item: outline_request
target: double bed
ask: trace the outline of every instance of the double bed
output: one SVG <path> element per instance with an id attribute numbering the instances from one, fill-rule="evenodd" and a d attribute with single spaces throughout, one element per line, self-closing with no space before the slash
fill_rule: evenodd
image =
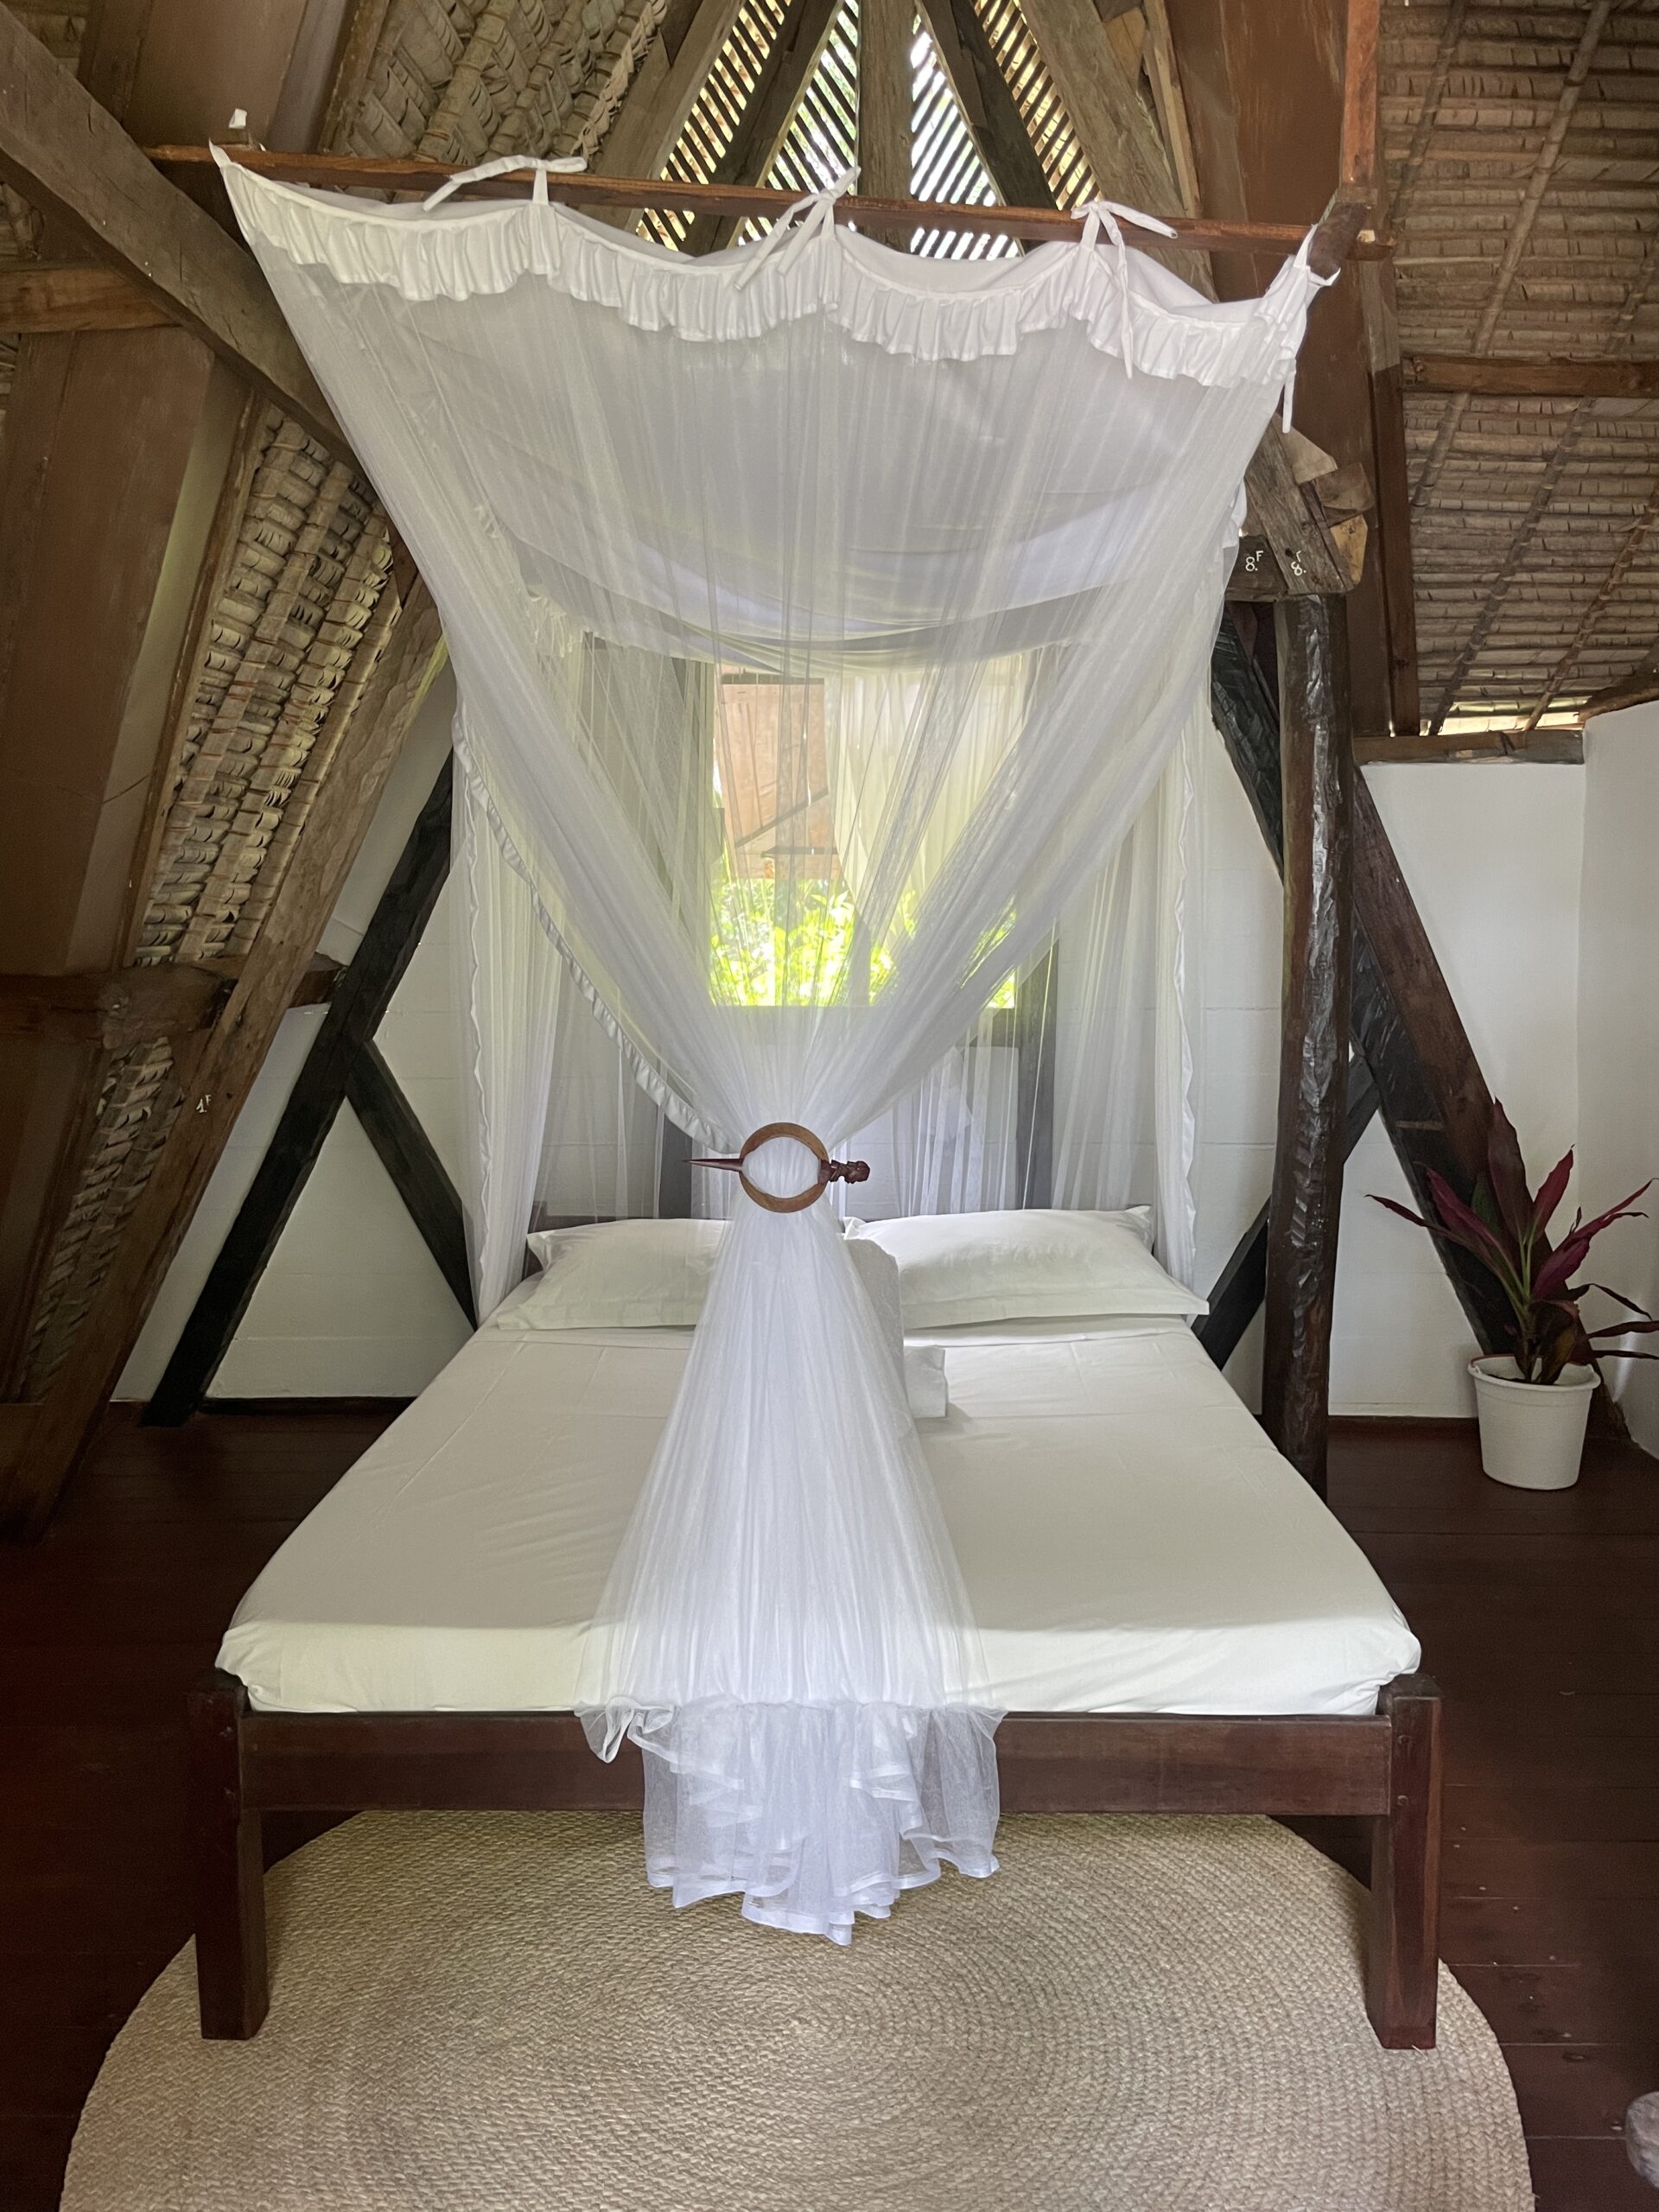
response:
<path id="1" fill-rule="evenodd" d="M 1360 1815 L 1372 1821 L 1373 1861 L 1365 1999 L 1379 2039 L 1391 2046 L 1427 2046 L 1434 2036 L 1440 1706 L 1409 1630 L 1361 1552 L 1261 1431 L 1179 1317 L 1084 1322 L 1009 1322 L 910 1339 L 944 1344 L 950 1411 L 918 1427 L 982 1636 L 995 1701 L 1008 1712 L 996 1738 L 1004 1809 Z M 236 1611 L 213 1677 L 191 1704 L 202 2032 L 232 2038 L 256 2033 L 267 2005 L 259 1820 L 269 1810 L 629 1806 L 640 1802 L 638 1754 L 596 1761 L 572 1712 L 582 1636 L 678 1383 L 689 1335 L 671 1329 L 528 1332 L 498 1321 L 483 1328 L 276 1552 Z"/>

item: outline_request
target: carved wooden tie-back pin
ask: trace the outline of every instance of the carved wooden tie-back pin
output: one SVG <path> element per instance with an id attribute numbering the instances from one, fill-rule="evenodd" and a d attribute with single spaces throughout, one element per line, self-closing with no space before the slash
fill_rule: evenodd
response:
<path id="1" fill-rule="evenodd" d="M 693 1156 L 691 1166 L 736 1172 L 745 1192 L 756 1205 L 776 1213 L 791 1213 L 811 1206 L 830 1184 L 839 1179 L 854 1185 L 868 1179 L 870 1168 L 865 1160 L 833 1160 L 818 1136 L 803 1126 L 788 1121 L 763 1125 L 750 1135 L 734 1157 Z M 817 1177 L 810 1186 L 794 1194 L 779 1196 L 759 1188 L 745 1173 L 745 1162 L 759 1147 L 778 1138 L 792 1138 L 809 1149 L 819 1161 Z"/>

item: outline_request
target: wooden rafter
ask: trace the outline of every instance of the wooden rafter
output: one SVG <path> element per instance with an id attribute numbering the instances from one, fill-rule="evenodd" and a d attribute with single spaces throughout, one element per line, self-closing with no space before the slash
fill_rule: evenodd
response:
<path id="1" fill-rule="evenodd" d="M 0 270 L 0 328 L 20 335 L 151 328 L 168 326 L 174 320 L 168 311 L 119 270 L 92 264 L 48 264 L 37 263 Z"/>
<path id="2" fill-rule="evenodd" d="M 1438 123 L 1447 83 L 1460 45 L 1469 0 L 1449 0 L 1408 149 L 1394 187 L 1392 213 L 1395 224 L 1402 222 L 1423 168 L 1433 133 Z"/>
<path id="3" fill-rule="evenodd" d="M 1463 393 L 1525 397 L 1659 397 L 1659 360 L 1561 356 L 1530 359 L 1486 356 L 1408 354 L 1401 360 L 1403 380 L 1408 389 L 1436 393 Z"/>
<path id="4" fill-rule="evenodd" d="M 335 702 L 346 727 L 253 949 L 219 1018 L 189 1068 L 188 1090 L 124 1232 L 117 1263 L 110 1268 L 48 1392 L 9 1434 L 10 1456 L 0 1470 L 0 1531 L 37 1533 L 88 1442 L 142 1325 L 332 910 L 407 728 L 443 658 L 437 613 L 418 584 L 400 611 L 386 608 L 384 640 L 360 696 Z"/>
<path id="5" fill-rule="evenodd" d="M 160 175 L 116 121 L 8 10 L 0 7 L 0 176 L 102 262 L 116 270 L 339 454 L 350 449 L 254 261 L 206 212 Z"/>
<path id="6" fill-rule="evenodd" d="M 911 51 L 915 0 L 859 0 L 857 143 L 860 186 L 865 195 L 879 199 L 906 199 L 911 194 L 913 87 Z M 911 225 L 890 234 L 889 244 L 907 245 Z"/>
<path id="7" fill-rule="evenodd" d="M 640 62 L 607 132 L 594 165 L 598 178 L 657 178 L 668 161 L 698 94 L 726 42 L 737 13 L 739 0 L 686 0 L 666 10 L 658 35 Z M 595 196 L 591 203 L 603 219 L 627 226 L 647 200 Z"/>
<path id="8" fill-rule="evenodd" d="M 758 183 L 771 164 L 833 20 L 838 0 L 788 0 L 783 20 L 762 64 L 747 89 L 747 99 L 710 181 L 744 184 Z M 739 226 L 734 218 L 707 210 L 692 216 L 682 249 L 694 256 L 717 250 L 729 242 Z"/>
<path id="9" fill-rule="evenodd" d="M 1200 203 L 1200 181 L 1166 0 L 1145 0 L 1146 37 L 1145 66 L 1163 139 L 1184 212 L 1195 213 Z"/>
<path id="10" fill-rule="evenodd" d="M 1358 273 L 1361 315 L 1366 345 L 1372 452 L 1375 471 L 1379 569 L 1382 590 L 1390 728 L 1395 735 L 1414 738 L 1421 725 L 1421 709 L 1403 385 L 1394 270 L 1389 263 L 1363 265 Z"/>
<path id="11" fill-rule="evenodd" d="M 1022 11 L 1086 159 L 1103 188 L 1152 213 L 1172 216 L 1180 212 L 1180 196 L 1166 150 L 1091 0 L 1026 0 Z"/>
<path id="12" fill-rule="evenodd" d="M 1005 200 L 1016 204 L 1054 205 L 1047 177 L 973 0 L 920 0 L 921 11 L 982 161 Z"/>
<path id="13" fill-rule="evenodd" d="M 357 121 L 368 89 L 374 56 L 389 14 L 390 0 L 353 0 L 351 18 L 338 54 L 318 139 L 324 147 L 341 147 L 346 143 Z"/>
<path id="14" fill-rule="evenodd" d="M 154 1038 L 188 1038 L 211 1028 L 243 965 L 229 960 L 200 966 L 180 962 L 64 975 L 0 975 L 0 1037 L 41 1036 L 94 1045 L 105 1052 L 123 1052 Z M 308 966 L 296 988 L 294 1006 L 315 1005 L 327 1001 L 338 964 L 320 957 Z"/>
<path id="15" fill-rule="evenodd" d="M 1580 720 L 1584 723 L 1599 715 L 1618 712 L 1631 707 L 1649 703 L 1659 698 L 1659 647 L 1656 647 L 1637 667 L 1619 681 L 1587 698 L 1580 711 Z"/>

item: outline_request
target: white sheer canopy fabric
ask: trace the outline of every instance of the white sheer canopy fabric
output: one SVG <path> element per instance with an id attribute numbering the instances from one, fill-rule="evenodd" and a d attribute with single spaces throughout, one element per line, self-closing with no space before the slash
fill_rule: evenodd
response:
<path id="1" fill-rule="evenodd" d="M 495 1120 L 492 1102 L 545 1077 L 553 971 L 501 918 L 527 912 L 659 1103 L 723 1151 L 772 1121 L 801 1122 L 833 1146 L 894 1105 L 968 1035 L 1003 977 L 1028 969 L 1072 901 L 1110 893 L 1110 860 L 1142 815 L 1202 697 L 1248 461 L 1293 364 L 1313 280 L 1298 258 L 1260 302 L 1211 303 L 1142 257 L 1082 244 L 987 264 L 916 260 L 834 226 L 824 200 L 763 243 L 690 261 L 541 201 L 405 210 L 298 191 L 231 168 L 226 178 L 244 231 L 442 609 L 455 671 L 481 1187 L 476 1239 L 484 1301 L 509 1281 L 535 1172 L 533 1137 Z M 783 1215 L 737 1205 L 677 1399 L 587 1647 L 582 1711 L 593 1743 L 609 1756 L 626 1733 L 645 1751 L 647 1869 L 679 1901 L 734 1891 L 750 1918 L 839 1939 L 948 1861 L 975 1875 L 995 1867 L 995 1724 L 973 1623 L 899 1383 L 825 1205 Z M 796 1190 L 815 1165 L 798 1145 L 775 1141 L 750 1163 L 763 1188 Z"/>

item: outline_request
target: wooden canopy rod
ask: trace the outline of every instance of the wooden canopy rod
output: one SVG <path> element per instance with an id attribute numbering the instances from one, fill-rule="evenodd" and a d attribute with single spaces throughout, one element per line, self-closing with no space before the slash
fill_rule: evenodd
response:
<path id="1" fill-rule="evenodd" d="M 776 218 L 802 197 L 796 192 L 759 186 L 556 173 L 547 178 L 550 197 L 577 207 L 677 212 L 719 219 Z M 1081 238 L 1084 219 L 1053 209 L 843 195 L 834 203 L 836 220 L 881 233 L 912 227 L 1005 236 L 1032 241 Z M 289 183 L 330 188 L 426 194 L 470 165 L 416 157 L 384 158 L 229 148 L 230 158 L 257 174 Z M 1306 226 L 1171 217 L 1175 241 L 1124 222 L 1125 232 L 1143 243 L 1225 253 L 1294 253 L 1306 234 Z M 1379 258 L 1389 248 L 1365 227 L 1368 210 L 1359 200 L 1340 197 L 1317 226 L 1310 258 L 1317 274 L 1332 276 L 1351 254 Z M 163 170 L 196 170 L 213 160 L 207 146 L 159 145 L 147 149 L 149 159 Z M 531 183 L 528 161 L 524 175 L 502 175 L 461 187 L 455 197 L 518 197 Z"/>

